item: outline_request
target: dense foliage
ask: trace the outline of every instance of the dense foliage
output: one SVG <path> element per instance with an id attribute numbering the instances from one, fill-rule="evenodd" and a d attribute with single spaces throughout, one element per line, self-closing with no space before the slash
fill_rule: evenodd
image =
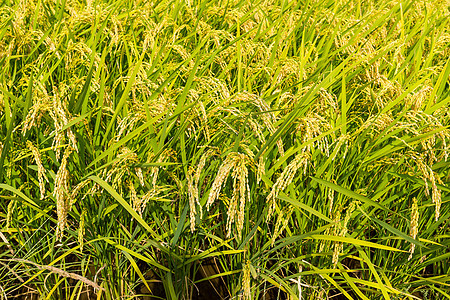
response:
<path id="1" fill-rule="evenodd" d="M 35 299 L 323 299 L 450 299 L 450 5 L 448 1 L 381 0 L 377 1 L 285 0 L 166 0 L 156 1 L 60 0 L 2 0 L 0 12 L 0 299 L 24 298 Z"/>

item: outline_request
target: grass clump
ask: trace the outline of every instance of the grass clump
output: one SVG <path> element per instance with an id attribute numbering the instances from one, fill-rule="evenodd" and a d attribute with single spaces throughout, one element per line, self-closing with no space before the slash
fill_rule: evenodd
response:
<path id="1" fill-rule="evenodd" d="M 6 299 L 22 298 L 71 299 L 214 299 L 442 299 L 450 297 L 449 251 L 450 187 L 450 10 L 446 1 L 226 1 L 77 1 L 5 1 L 0 4 L 0 223 L 0 297 Z"/>

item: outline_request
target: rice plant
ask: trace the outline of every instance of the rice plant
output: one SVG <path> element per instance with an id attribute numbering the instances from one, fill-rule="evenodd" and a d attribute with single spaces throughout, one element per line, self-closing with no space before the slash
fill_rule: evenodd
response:
<path id="1" fill-rule="evenodd" d="M 0 12 L 0 299 L 450 299 L 450 2 L 409 0 L 345 1 L 317 0 L 163 0 L 159 1 L 75 0 L 2 0 Z"/>

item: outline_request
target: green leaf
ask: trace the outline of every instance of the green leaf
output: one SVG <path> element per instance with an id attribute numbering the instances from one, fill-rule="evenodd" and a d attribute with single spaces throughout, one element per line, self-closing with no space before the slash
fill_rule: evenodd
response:
<path id="1" fill-rule="evenodd" d="M 362 210 L 362 208 L 359 208 L 362 213 L 369 219 L 374 222 L 378 224 L 388 231 L 405 240 L 411 243 L 421 247 L 426 247 L 424 244 L 419 241 L 412 238 L 406 234 L 397 229 L 382 221 L 371 217 Z"/>
<path id="2" fill-rule="evenodd" d="M 323 185 L 332 189 L 337 192 L 345 195 L 349 197 L 360 201 L 381 209 L 386 211 L 390 211 L 389 210 L 380 204 L 364 196 L 358 194 L 354 192 L 331 182 L 326 181 L 318 178 L 312 177 L 311 178 L 311 179 Z"/>
<path id="3" fill-rule="evenodd" d="M 90 176 L 87 178 L 93 181 L 100 185 L 104 189 L 125 208 L 128 212 L 142 227 L 146 229 L 151 236 L 152 237 L 157 240 L 162 240 L 160 236 L 154 231 L 130 205 L 106 182 L 100 178 L 96 176 Z M 171 251 L 164 246 L 158 242 L 153 240 L 147 240 L 151 245 L 167 253 L 174 255 Z"/>
<path id="4" fill-rule="evenodd" d="M 362 246 L 374 248 L 384 250 L 392 251 L 403 252 L 407 253 L 409 251 L 406 251 L 383 245 L 371 242 L 359 240 L 357 239 L 347 237 L 328 235 L 311 235 L 310 238 L 320 240 L 335 241 L 333 242 L 349 243 L 349 244 Z"/>

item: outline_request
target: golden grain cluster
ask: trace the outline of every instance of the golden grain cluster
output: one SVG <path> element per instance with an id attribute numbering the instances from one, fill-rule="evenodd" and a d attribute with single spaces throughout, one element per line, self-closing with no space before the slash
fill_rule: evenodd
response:
<path id="1" fill-rule="evenodd" d="M 450 14 L 448 1 L 387 0 L 375 1 L 216 1 L 212 0 L 112 1 L 96 0 L 78 1 L 23 0 L 0 3 L 0 234 L 6 254 L 0 257 L 0 299 L 28 294 L 48 299 L 77 299 L 96 291 L 99 299 L 137 298 L 146 293 L 158 298 L 191 299 L 201 295 L 203 281 L 210 281 L 218 297 L 230 299 L 328 299 L 336 297 L 371 299 L 406 299 L 448 296 L 448 235 L 450 167 Z"/>

